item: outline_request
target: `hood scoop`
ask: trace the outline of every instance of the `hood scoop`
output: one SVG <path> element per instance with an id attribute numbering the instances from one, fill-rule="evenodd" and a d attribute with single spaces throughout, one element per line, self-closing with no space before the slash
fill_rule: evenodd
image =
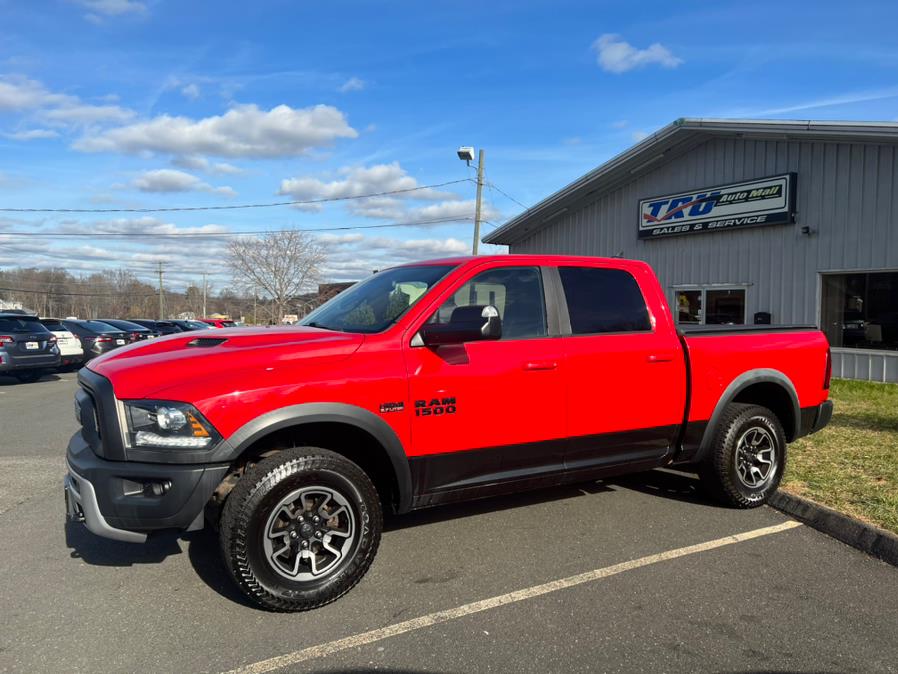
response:
<path id="1" fill-rule="evenodd" d="M 190 347 L 205 348 L 215 347 L 227 341 L 227 338 L 214 338 L 198 337 L 188 342 L 186 346 Z"/>

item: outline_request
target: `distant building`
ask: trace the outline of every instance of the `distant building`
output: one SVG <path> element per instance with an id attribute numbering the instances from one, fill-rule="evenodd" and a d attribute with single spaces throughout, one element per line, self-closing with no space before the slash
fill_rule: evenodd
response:
<path id="1" fill-rule="evenodd" d="M 833 350 L 835 376 L 898 382 L 898 204 L 898 122 L 679 119 L 566 186 L 485 236 L 486 243 L 508 245 L 511 253 L 546 253 L 636 258 L 651 263 L 661 281 L 675 320 L 681 324 L 815 324 L 826 333 Z"/>

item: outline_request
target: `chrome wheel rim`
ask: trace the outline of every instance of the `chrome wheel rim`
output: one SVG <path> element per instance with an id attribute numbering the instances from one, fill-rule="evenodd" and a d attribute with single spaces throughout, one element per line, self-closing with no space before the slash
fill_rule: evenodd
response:
<path id="1" fill-rule="evenodd" d="M 735 456 L 735 462 L 736 472 L 743 485 L 753 489 L 759 488 L 771 480 L 776 471 L 777 463 L 776 441 L 770 431 L 763 427 L 755 426 L 745 431 L 738 440 Z"/>
<path id="2" fill-rule="evenodd" d="M 265 526 L 264 548 L 267 561 L 277 573 L 292 581 L 306 581 L 320 579 L 334 572 L 348 557 L 357 536 L 355 516 L 348 500 L 333 488 L 315 485 L 295 490 L 282 499 L 273 509 Z"/>

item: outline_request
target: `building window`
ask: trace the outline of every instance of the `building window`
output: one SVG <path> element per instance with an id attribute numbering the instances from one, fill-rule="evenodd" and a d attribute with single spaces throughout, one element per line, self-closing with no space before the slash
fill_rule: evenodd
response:
<path id="1" fill-rule="evenodd" d="M 821 327 L 834 347 L 898 350 L 898 272 L 876 272 L 874 273 L 824 274 L 822 281 Z"/>
<path id="2" fill-rule="evenodd" d="M 712 325 L 740 325 L 745 323 L 746 291 L 744 287 L 711 287 L 695 289 L 675 289 L 675 300 L 677 323 L 681 324 Z"/>

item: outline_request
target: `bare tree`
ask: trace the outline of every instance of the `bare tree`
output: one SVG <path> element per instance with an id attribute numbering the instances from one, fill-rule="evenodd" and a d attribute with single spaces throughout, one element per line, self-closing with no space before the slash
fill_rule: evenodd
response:
<path id="1" fill-rule="evenodd" d="M 282 318 L 295 297 L 313 288 L 319 279 L 321 265 L 325 260 L 324 251 L 311 235 L 300 231 L 266 232 L 258 236 L 237 238 L 229 242 L 229 255 L 235 284 L 245 291 L 251 293 L 255 291 L 271 299 L 277 311 L 278 319 Z"/>

